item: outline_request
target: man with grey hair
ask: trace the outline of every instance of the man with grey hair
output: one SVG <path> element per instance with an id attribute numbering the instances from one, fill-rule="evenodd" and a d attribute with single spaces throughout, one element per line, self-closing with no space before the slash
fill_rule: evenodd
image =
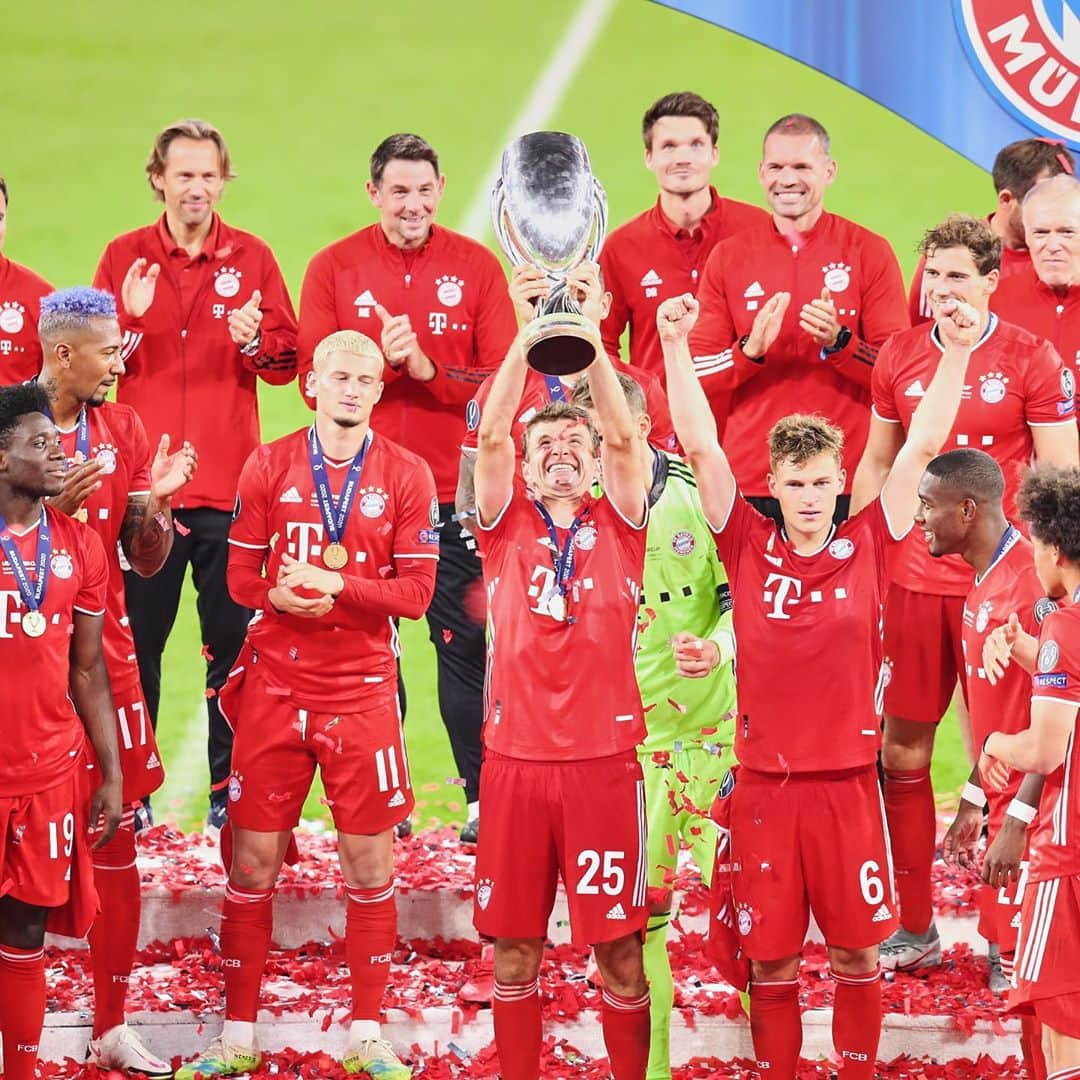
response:
<path id="1" fill-rule="evenodd" d="M 414 804 L 397 699 L 397 618 L 418 618 L 427 609 L 435 584 L 439 545 L 435 484 L 426 462 L 371 428 L 371 412 L 383 394 L 383 355 L 373 340 L 355 331 L 338 331 L 315 347 L 305 391 L 315 402 L 315 423 L 253 451 L 242 470 L 229 542 L 228 586 L 236 602 L 261 613 L 249 626 L 242 654 L 221 695 L 221 707 L 235 728 L 228 827 L 221 840 L 228 872 L 221 935 L 227 1018 L 220 1038 L 176 1074 L 179 1080 L 254 1071 L 260 1063 L 255 1031 L 260 985 L 272 934 L 272 901 L 276 880 L 318 766 L 337 833 L 347 906 L 345 949 L 352 982 L 352 1022 L 343 1063 L 345 1071 L 388 1080 L 407 1080 L 411 1073 L 380 1034 L 379 1016 L 396 935 L 393 859 L 394 826 L 407 817 Z"/>
<path id="2" fill-rule="evenodd" d="M 1075 390 L 1075 372 L 1080 356 L 1080 179 L 1064 173 L 1043 180 L 1030 189 L 1023 202 L 1023 219 L 1031 263 L 1029 267 L 1002 280 L 992 298 L 991 307 L 1000 317 L 1050 341 L 1062 358 L 1069 386 Z"/>

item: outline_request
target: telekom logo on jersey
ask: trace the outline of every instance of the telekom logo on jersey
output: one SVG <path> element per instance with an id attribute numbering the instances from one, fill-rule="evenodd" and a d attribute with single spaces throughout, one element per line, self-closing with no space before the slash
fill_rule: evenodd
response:
<path id="1" fill-rule="evenodd" d="M 791 619 L 791 615 L 784 609 L 787 603 L 797 604 L 802 594 L 802 584 L 801 580 L 781 574 L 772 573 L 766 578 L 763 596 L 764 603 L 772 605 L 772 609 L 766 613 L 766 617 L 774 619 L 787 620 Z"/>
<path id="2" fill-rule="evenodd" d="M 20 608 L 20 593 L 16 590 L 0 590 L 0 639 L 6 638 L 10 639 L 15 636 L 8 628 L 14 612 Z"/>

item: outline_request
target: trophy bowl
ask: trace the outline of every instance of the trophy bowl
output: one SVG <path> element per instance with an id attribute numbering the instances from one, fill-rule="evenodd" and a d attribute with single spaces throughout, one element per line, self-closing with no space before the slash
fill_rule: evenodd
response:
<path id="1" fill-rule="evenodd" d="M 538 315 L 526 328 L 525 351 L 529 365 L 547 375 L 565 375 L 584 370 L 595 357 L 596 328 L 569 294 L 565 276 L 583 261 L 595 260 L 606 234 L 607 206 L 605 191 L 593 174 L 585 144 L 574 135 L 560 132 L 533 132 L 515 139 L 503 153 L 500 173 L 492 192 L 492 214 L 495 231 L 504 252 L 513 265 L 532 264 L 543 270 L 551 286 L 551 294 L 538 305 Z"/>

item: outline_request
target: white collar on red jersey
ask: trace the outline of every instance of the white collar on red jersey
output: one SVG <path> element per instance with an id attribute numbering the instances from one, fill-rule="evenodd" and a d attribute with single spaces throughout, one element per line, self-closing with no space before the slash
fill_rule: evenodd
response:
<path id="1" fill-rule="evenodd" d="M 972 352 L 986 342 L 997 328 L 999 320 L 995 313 L 990 312 L 987 326 L 979 340 L 972 348 Z M 940 351 L 944 352 L 944 347 L 939 337 L 936 323 L 931 323 L 930 336 L 932 341 Z"/>

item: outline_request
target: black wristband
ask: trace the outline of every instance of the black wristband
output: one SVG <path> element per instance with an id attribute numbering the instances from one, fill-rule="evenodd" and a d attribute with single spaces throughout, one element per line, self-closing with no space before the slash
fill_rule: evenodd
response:
<path id="1" fill-rule="evenodd" d="M 846 326 L 841 326 L 835 342 L 833 346 L 824 348 L 823 353 L 827 356 L 838 352 L 844 349 L 849 343 L 852 336 L 852 332 L 850 328 Z"/>

